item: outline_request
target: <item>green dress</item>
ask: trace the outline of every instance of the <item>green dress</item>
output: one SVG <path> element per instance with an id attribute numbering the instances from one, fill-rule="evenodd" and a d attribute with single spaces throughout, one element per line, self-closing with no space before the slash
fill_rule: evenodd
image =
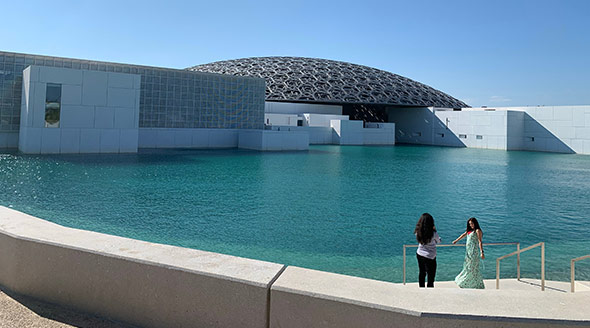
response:
<path id="1" fill-rule="evenodd" d="M 467 238 L 465 260 L 463 267 L 463 269 L 455 279 L 456 284 L 461 288 L 469 288 L 484 289 L 485 287 L 480 269 L 480 254 L 478 237 L 476 233 L 473 232 L 468 234 Z"/>

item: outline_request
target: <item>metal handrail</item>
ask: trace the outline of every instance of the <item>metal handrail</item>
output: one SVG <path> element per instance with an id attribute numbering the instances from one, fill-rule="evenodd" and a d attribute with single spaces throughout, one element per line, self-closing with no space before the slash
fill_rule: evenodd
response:
<path id="1" fill-rule="evenodd" d="M 403 284 L 406 285 L 406 248 L 409 247 L 417 248 L 420 245 L 410 244 L 404 244 L 403 247 Z M 503 242 L 501 243 L 483 243 L 483 246 L 489 246 L 510 245 L 517 245 L 517 251 L 520 250 L 520 242 Z M 465 244 L 437 244 L 437 247 L 465 247 Z M 520 254 L 518 254 L 517 259 L 517 279 L 520 280 Z"/>
<path id="2" fill-rule="evenodd" d="M 571 260 L 571 292 L 574 293 L 575 291 L 575 262 L 585 259 L 590 259 L 590 255 L 585 255 Z"/>
<path id="3" fill-rule="evenodd" d="M 496 289 L 499 289 L 500 273 L 500 260 L 516 255 L 520 256 L 520 253 L 524 252 L 537 247 L 541 246 L 541 290 L 544 291 L 545 289 L 545 242 L 539 242 L 539 243 L 532 245 L 521 250 L 516 251 L 503 256 L 496 259 Z"/>

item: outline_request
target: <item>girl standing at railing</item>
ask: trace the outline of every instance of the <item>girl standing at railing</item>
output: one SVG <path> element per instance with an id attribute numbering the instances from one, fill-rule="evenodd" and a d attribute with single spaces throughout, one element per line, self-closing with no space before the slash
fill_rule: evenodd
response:
<path id="1" fill-rule="evenodd" d="M 417 252 L 417 257 L 419 268 L 419 287 L 425 287 L 425 280 L 427 274 L 428 276 L 428 287 L 434 287 L 434 283 L 437 265 L 436 260 L 436 244 L 441 242 L 441 240 L 436 230 L 433 217 L 428 213 L 423 213 L 418 221 L 414 232 L 419 245 Z"/>
<path id="2" fill-rule="evenodd" d="M 483 233 L 476 218 L 473 217 L 469 219 L 468 218 L 466 231 L 453 242 L 453 245 L 466 236 L 467 236 L 465 261 L 463 267 L 463 269 L 455 279 L 456 284 L 461 288 L 469 288 L 484 289 L 485 287 L 480 269 L 480 258 L 485 259 L 482 239 Z"/>

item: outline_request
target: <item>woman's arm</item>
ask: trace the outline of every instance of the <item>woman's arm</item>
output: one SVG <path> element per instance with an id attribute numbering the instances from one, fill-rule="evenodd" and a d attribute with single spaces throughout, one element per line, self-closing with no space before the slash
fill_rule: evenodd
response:
<path id="1" fill-rule="evenodd" d="M 480 228 L 476 232 L 478 237 L 480 252 L 481 250 L 481 258 L 484 259 L 485 259 L 483 247 L 482 238 L 483 234 Z"/>
<path id="2" fill-rule="evenodd" d="M 453 244 L 455 244 L 459 241 L 466 236 L 467 232 L 464 232 L 464 233 L 460 235 L 457 239 L 453 241 Z"/>

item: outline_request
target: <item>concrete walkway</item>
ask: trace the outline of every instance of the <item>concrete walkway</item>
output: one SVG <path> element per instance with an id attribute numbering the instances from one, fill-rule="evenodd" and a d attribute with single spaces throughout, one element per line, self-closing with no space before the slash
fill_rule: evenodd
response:
<path id="1" fill-rule="evenodd" d="M 500 290 L 530 291 L 532 292 L 537 291 L 541 292 L 541 281 L 537 279 L 522 278 L 520 281 L 513 279 L 500 279 Z M 570 293 L 571 286 L 570 282 L 555 281 L 545 280 L 545 289 L 544 293 Z M 576 281 L 575 286 L 575 293 L 590 292 L 590 282 L 582 281 Z M 435 281 L 435 288 L 452 288 L 459 289 L 454 281 Z M 484 282 L 486 290 L 495 290 L 496 286 L 496 279 L 486 279 Z M 410 288 L 417 288 L 419 283 L 407 283 L 406 286 Z"/>
<path id="2" fill-rule="evenodd" d="M 27 297 L 16 295 L 6 291 L 0 290 L 0 328 L 18 328 L 22 327 L 33 328 L 64 328 L 68 327 L 91 328 L 132 328 L 132 326 L 126 325 L 90 315 L 81 313 L 55 305 L 37 301 Z"/>

